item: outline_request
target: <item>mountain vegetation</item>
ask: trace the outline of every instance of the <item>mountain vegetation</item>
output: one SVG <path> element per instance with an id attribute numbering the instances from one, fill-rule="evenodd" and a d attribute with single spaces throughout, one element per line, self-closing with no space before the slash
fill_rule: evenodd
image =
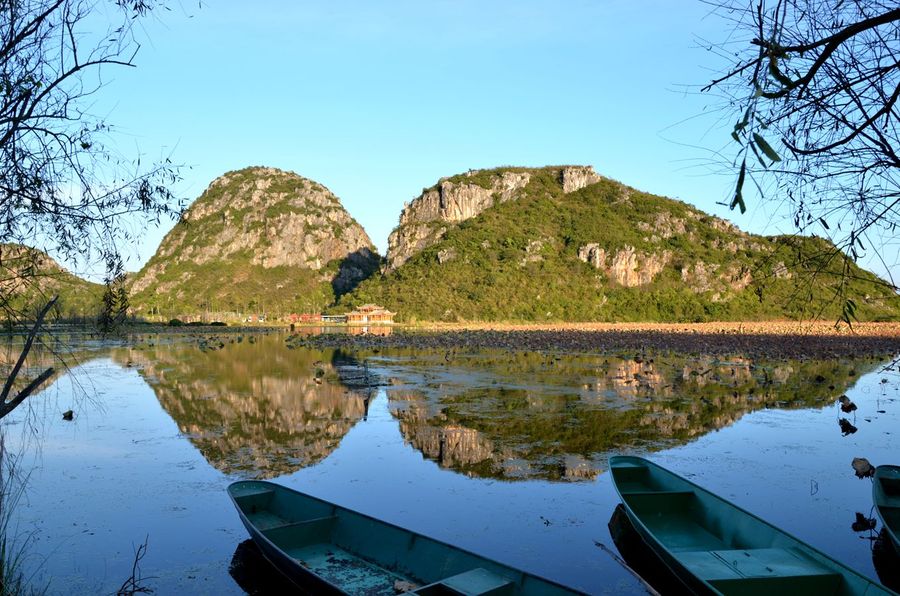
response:
<path id="1" fill-rule="evenodd" d="M 832 258 L 837 248 L 825 238 L 795 236 L 762 237 L 744 233 L 726 221 L 704 213 L 680 201 L 644 193 L 592 173 L 589 168 L 564 166 L 540 168 L 504 168 L 472 172 L 443 180 L 407 206 L 390 241 L 386 269 L 341 298 L 335 311 L 372 301 L 398 312 L 400 320 L 617 321 L 683 321 L 839 318 L 844 314 L 844 300 L 834 288 L 837 279 L 843 295 L 856 296 L 854 315 L 860 320 L 878 320 L 899 315 L 900 301 L 893 287 L 852 263 Z"/>
<path id="2" fill-rule="evenodd" d="M 83 279 L 66 270 L 47 254 L 39 250 L 19 244 L 3 243 L 0 247 L 0 296 L 4 302 L 2 312 L 24 313 L 25 316 L 32 317 L 54 296 L 59 296 L 50 315 L 51 319 L 74 320 L 95 319 L 101 311 L 104 286 Z"/>

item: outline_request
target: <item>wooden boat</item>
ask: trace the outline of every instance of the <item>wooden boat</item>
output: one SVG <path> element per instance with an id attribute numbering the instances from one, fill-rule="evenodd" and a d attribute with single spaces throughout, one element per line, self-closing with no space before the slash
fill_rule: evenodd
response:
<path id="1" fill-rule="evenodd" d="M 900 557 L 900 466 L 892 465 L 879 465 L 875 471 L 873 485 L 873 501 L 885 531 L 896 554 Z"/>
<path id="2" fill-rule="evenodd" d="M 610 457 L 612 479 L 630 520 L 639 534 L 688 589 L 696 593 L 739 595 L 764 594 L 818 595 L 825 594 L 845 596 L 887 594 L 895 593 L 854 571 L 794 537 L 695 484 L 643 458 L 628 456 Z"/>
<path id="3" fill-rule="evenodd" d="M 296 585 L 314 594 L 338 594 L 393 595 L 401 593 L 429 596 L 441 595 L 548 596 L 582 594 L 577 591 L 464 550 L 271 482 L 259 481 L 240 481 L 229 485 L 228 491 L 248 532 L 267 559 Z"/>

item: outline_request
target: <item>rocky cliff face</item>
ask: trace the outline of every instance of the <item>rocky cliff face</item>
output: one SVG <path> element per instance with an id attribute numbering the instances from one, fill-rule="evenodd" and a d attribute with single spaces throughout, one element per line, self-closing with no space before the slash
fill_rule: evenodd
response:
<path id="1" fill-rule="evenodd" d="M 443 179 L 435 186 L 424 191 L 421 195 L 405 206 L 401 214 L 399 225 L 391 234 L 388 242 L 387 271 L 395 270 L 415 254 L 440 240 L 450 225 L 475 217 L 490 207 L 515 199 L 531 179 L 535 169 L 517 168 L 506 169 L 502 168 L 497 170 L 473 170 L 461 175 Z M 553 168 L 565 193 L 573 192 L 601 180 L 591 166 L 563 166 Z"/>
<path id="2" fill-rule="evenodd" d="M 228 173 L 216 179 L 185 213 L 181 221 L 164 239 L 154 257 L 134 279 L 131 289 L 139 304 L 158 294 L 175 295 L 175 301 L 187 302 L 191 294 L 216 295 L 222 301 L 230 301 L 230 292 L 223 292 L 222 283 L 260 278 L 254 293 L 266 292 L 267 282 L 272 290 L 291 290 L 292 278 L 304 277 L 306 283 L 331 284 L 333 293 L 338 295 L 350 289 L 377 267 L 378 257 L 367 234 L 342 206 L 338 198 L 322 185 L 292 173 L 271 168 L 253 167 Z M 293 287 L 294 295 L 310 288 Z"/>

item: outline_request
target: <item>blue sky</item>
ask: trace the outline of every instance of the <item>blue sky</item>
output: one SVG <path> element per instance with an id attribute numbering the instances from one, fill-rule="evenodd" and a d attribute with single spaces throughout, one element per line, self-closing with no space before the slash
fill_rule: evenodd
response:
<path id="1" fill-rule="evenodd" d="M 440 178 L 471 169 L 506 165 L 591 164 L 601 174 L 646 191 L 684 200 L 755 233 L 792 232 L 791 223 L 756 201 L 743 216 L 716 203 L 730 199 L 734 176 L 713 175 L 703 165 L 711 151 L 728 146 L 730 129 L 708 110 L 715 101 L 696 92 L 723 64 L 702 48 L 700 39 L 722 40 L 730 30 L 698 0 L 488 1 L 244 1 L 204 0 L 202 6 L 184 3 L 143 23 L 136 69 L 116 70 L 94 106 L 118 128 L 121 151 L 151 159 L 167 157 L 190 166 L 177 192 L 192 201 L 221 173 L 251 165 L 267 165 L 293 171 L 328 186 L 365 228 L 382 255 L 404 204 Z M 149 231 L 140 245 L 127 251 L 127 269 L 137 270 L 154 252 L 168 227 Z M 900 273 L 895 249 L 888 266 Z"/>

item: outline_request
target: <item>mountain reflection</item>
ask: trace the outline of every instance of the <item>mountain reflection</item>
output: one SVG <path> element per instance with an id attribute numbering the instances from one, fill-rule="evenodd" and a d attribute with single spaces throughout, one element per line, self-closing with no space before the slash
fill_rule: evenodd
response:
<path id="1" fill-rule="evenodd" d="M 182 432 L 215 467 L 226 473 L 262 479 L 290 473 L 326 458 L 355 424 L 366 417 L 371 387 L 382 386 L 388 397 L 388 407 L 405 442 L 444 468 L 475 477 L 505 479 L 590 480 L 605 469 L 608 454 L 625 450 L 656 450 L 681 444 L 734 423 L 747 413 L 763 408 L 819 408 L 832 405 L 862 373 L 879 365 L 874 361 L 845 360 L 756 362 L 743 357 L 716 358 L 693 355 L 556 355 L 494 351 L 375 350 L 354 352 L 352 357 L 340 351 L 307 349 L 277 335 L 244 340 L 238 335 L 217 337 L 199 336 L 187 342 L 142 341 L 133 348 L 115 350 L 113 356 L 119 363 L 138 367 Z"/>
<path id="2" fill-rule="evenodd" d="M 859 361 L 802 361 L 756 362 L 743 358 L 718 359 L 669 355 L 655 360 L 638 357 L 549 356 L 542 354 L 483 354 L 449 358 L 399 352 L 379 363 L 383 374 L 391 376 L 390 408 L 406 441 L 440 466 L 473 476 L 507 479 L 581 480 L 594 478 L 604 467 L 608 454 L 625 449 L 658 449 L 684 443 L 709 432 L 732 424 L 749 412 L 763 408 L 807 408 L 828 406 L 858 378 L 850 372 L 864 367 Z"/>
<path id="3" fill-rule="evenodd" d="M 223 336 L 213 340 L 202 338 L 189 344 L 156 345 L 151 341 L 133 348 L 114 351 L 113 358 L 120 363 L 137 366 L 155 392 L 159 402 L 176 423 L 181 431 L 201 452 L 210 464 L 223 472 L 250 478 L 269 478 L 287 474 L 320 461 L 334 451 L 348 431 L 365 415 L 367 394 L 363 391 L 351 391 L 341 381 L 341 371 L 356 363 L 333 351 L 287 350 L 279 337 L 264 337 L 252 342 L 236 337 Z"/>

